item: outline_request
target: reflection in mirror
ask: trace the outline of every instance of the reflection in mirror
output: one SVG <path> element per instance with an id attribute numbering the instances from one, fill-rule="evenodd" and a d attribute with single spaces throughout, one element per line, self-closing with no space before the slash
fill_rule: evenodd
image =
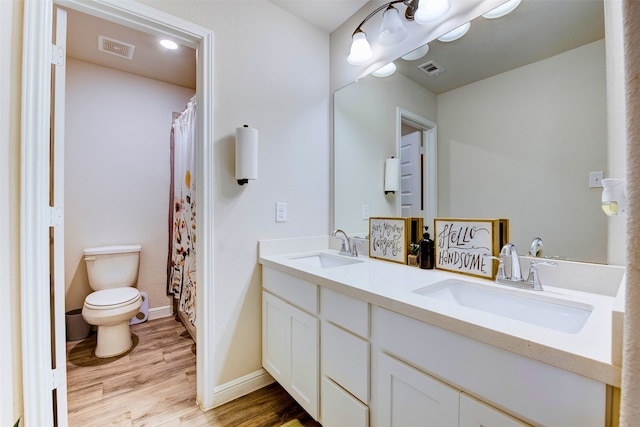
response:
<path id="1" fill-rule="evenodd" d="M 392 156 L 400 156 L 402 128 L 399 109 L 433 124 L 437 148 L 437 164 L 424 147 L 420 150 L 422 215 L 429 225 L 436 205 L 427 201 L 437 193 L 437 216 L 465 218 L 509 218 L 511 240 L 525 254 L 535 236 L 544 240 L 543 256 L 606 263 L 607 222 L 600 209 L 601 188 L 589 188 L 589 172 L 602 170 L 607 177 L 607 139 L 603 0 L 564 1 L 524 0 L 512 14 L 493 20 L 477 18 L 464 38 L 451 43 L 431 42 L 427 56 L 414 61 L 396 60 L 397 72 L 385 79 L 368 76 L 336 92 L 334 96 L 334 225 L 355 234 L 367 234 L 366 211 L 372 216 L 402 216 L 401 195 L 384 194 L 384 160 Z M 416 68 L 432 59 L 445 70 L 436 77 L 430 77 Z M 428 181 L 428 173 L 437 169 L 437 184 Z"/>

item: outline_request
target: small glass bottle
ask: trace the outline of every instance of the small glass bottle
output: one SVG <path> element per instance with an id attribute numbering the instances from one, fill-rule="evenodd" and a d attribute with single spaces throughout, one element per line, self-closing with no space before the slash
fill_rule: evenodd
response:
<path id="1" fill-rule="evenodd" d="M 419 267 L 422 269 L 434 269 L 434 241 L 430 239 L 430 236 L 428 232 L 428 226 L 425 226 L 424 229 L 423 237 L 419 243 L 420 249 L 420 258 Z"/>

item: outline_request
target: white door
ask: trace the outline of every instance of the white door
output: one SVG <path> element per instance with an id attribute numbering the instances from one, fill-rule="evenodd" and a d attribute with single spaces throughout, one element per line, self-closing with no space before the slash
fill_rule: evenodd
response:
<path id="1" fill-rule="evenodd" d="M 459 417 L 459 392 L 424 373 L 397 360 L 383 353 L 379 353 L 378 378 L 378 396 L 375 400 L 378 404 L 379 425 L 393 427 L 458 427 Z"/>
<path id="2" fill-rule="evenodd" d="M 65 321 L 65 294 L 63 205 L 64 207 L 64 147 L 66 48 L 67 12 L 55 7 L 54 27 L 53 70 L 52 97 L 53 101 L 52 121 L 50 203 L 52 207 L 52 216 L 50 236 L 50 263 L 52 306 L 51 320 L 53 327 L 52 367 L 54 374 L 53 392 L 54 396 L 54 415 L 57 426 L 67 426 L 66 340 Z"/>
<path id="3" fill-rule="evenodd" d="M 401 137 L 401 217 L 416 217 L 421 215 L 421 196 L 422 192 L 421 177 L 421 157 L 420 153 L 421 143 L 421 131 L 417 131 Z"/>

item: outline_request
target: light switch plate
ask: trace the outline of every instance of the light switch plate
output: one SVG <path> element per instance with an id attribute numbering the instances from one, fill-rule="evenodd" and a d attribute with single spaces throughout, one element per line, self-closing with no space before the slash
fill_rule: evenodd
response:
<path id="1" fill-rule="evenodd" d="M 287 203 L 285 202 L 277 202 L 276 205 L 276 222 L 286 222 L 287 220 Z"/>
<path id="2" fill-rule="evenodd" d="M 368 220 L 370 216 L 370 212 L 369 205 L 367 204 L 363 204 L 361 209 L 362 213 L 362 219 L 364 220 Z"/>

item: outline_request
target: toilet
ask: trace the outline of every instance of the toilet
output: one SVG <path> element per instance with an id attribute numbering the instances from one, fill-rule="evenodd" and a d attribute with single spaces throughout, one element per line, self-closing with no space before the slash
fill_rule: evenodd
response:
<path id="1" fill-rule="evenodd" d="M 138 313 L 142 304 L 142 299 L 139 292 L 135 287 L 137 282 L 141 245 L 121 245 L 89 248 L 83 251 L 84 259 L 87 269 L 89 285 L 93 292 L 86 297 L 82 311 L 82 316 L 88 324 L 97 326 L 97 343 L 95 354 L 97 358 L 107 358 L 123 354 L 131 348 L 132 342 L 129 324 L 129 320 Z"/>

